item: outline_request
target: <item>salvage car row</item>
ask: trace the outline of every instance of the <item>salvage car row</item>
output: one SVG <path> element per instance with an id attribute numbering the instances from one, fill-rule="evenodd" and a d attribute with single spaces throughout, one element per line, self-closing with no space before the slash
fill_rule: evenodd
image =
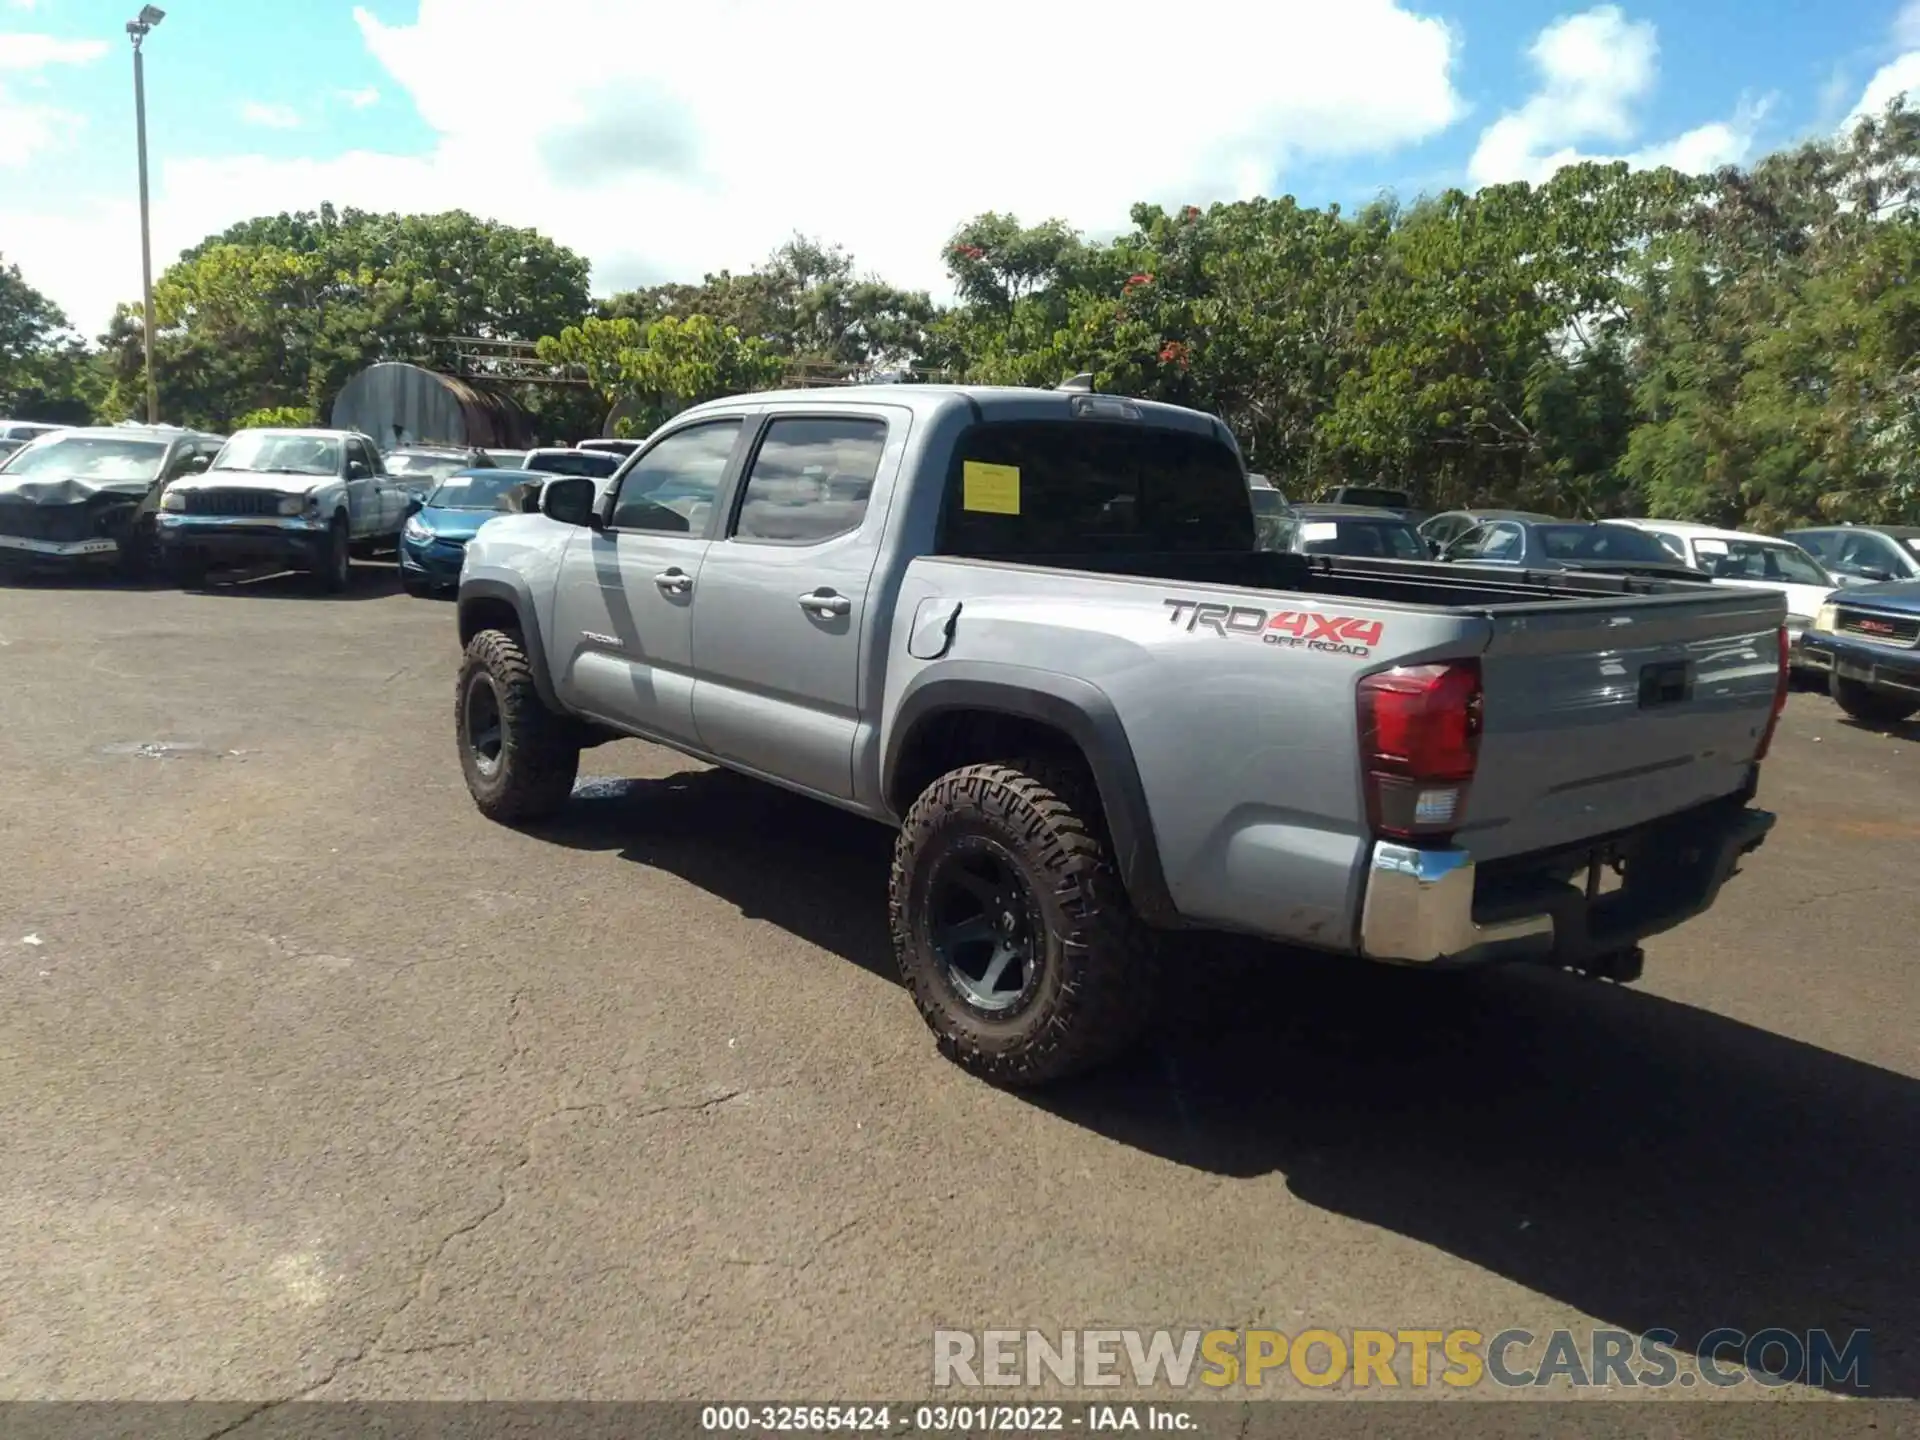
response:
<path id="1" fill-rule="evenodd" d="M 0 563 L 117 561 L 131 574 L 161 570 L 182 587 L 199 587 L 215 565 L 267 562 L 307 571 L 329 592 L 347 587 L 355 554 L 394 552 L 404 588 L 417 595 L 457 586 L 467 544 L 486 519 L 535 505 L 540 485 L 557 473 L 606 481 L 642 442 L 609 438 L 523 452 L 415 445 L 380 454 L 366 436 L 338 430 L 247 429 L 231 437 L 139 425 L 81 428 L 4 421 L 11 450 L 0 461 Z M 1532 512 L 1470 508 L 1415 520 L 1406 493 L 1377 487 L 1341 487 L 1326 504 L 1292 504 L 1261 475 L 1249 482 L 1258 547 L 1285 552 L 1410 560 L 1426 558 L 1543 573 L 1596 572 L 1690 579 L 1776 591 L 1786 598 L 1791 659 L 1796 672 L 1823 677 L 1838 704 L 1861 721 L 1891 724 L 1920 710 L 1920 527 L 1830 526 L 1792 531 L 1780 538 L 1666 520 L 1570 521 Z"/>
<path id="2" fill-rule="evenodd" d="M 519 452 L 410 446 L 381 455 L 365 435 L 326 429 L 248 429 L 226 437 L 172 427 L 129 425 L 106 427 L 42 427 L 0 462 L 0 561 L 13 565 L 114 562 L 133 575 L 161 570 L 182 586 L 198 587 L 216 565 L 269 562 L 308 572 L 329 592 L 347 587 L 354 555 L 405 548 L 403 535 L 432 492 L 457 474 L 511 475 L 522 494 L 556 473 L 607 476 L 621 461 L 619 450 L 551 447 Z"/>
<path id="3" fill-rule="evenodd" d="M 1642 941 L 1705 910 L 1774 821 L 1752 804 L 1794 657 L 1794 565 L 1832 579 L 1790 543 L 1656 523 L 1582 522 L 1482 511 L 1441 552 L 1364 491 L 1318 507 L 1269 502 L 1216 416 L 1090 392 L 883 386 L 743 395 L 686 410 L 624 456 L 602 448 L 516 455 L 377 453 L 366 436 L 335 430 L 254 430 L 219 438 L 130 427 L 41 437 L 0 467 L 0 491 L 34 476 L 133 556 L 150 516 L 151 557 L 187 584 L 224 559 L 278 560 L 342 589 L 355 551 L 396 546 L 407 588 L 454 587 L 461 647 L 454 736 L 466 784 L 481 813 L 508 825 L 540 821 L 570 802 L 583 749 L 628 736 L 648 740 L 888 824 L 897 831 L 889 914 L 900 972 L 944 1053 L 996 1081 L 1038 1084 L 1083 1070 L 1122 1050 L 1152 1014 L 1158 946 L 1170 931 L 1220 928 L 1373 961 L 1443 968 L 1522 959 L 1627 982 L 1640 974 Z M 1798 647 L 1854 712 L 1892 717 L 1920 618 L 1897 619 L 1900 585 L 1836 586 L 1822 596 Z M 76 476 L 36 456 L 84 441 L 120 458 Z M 146 444 L 147 481 L 108 482 Z"/>
<path id="4" fill-rule="evenodd" d="M 1920 527 L 1842 525 L 1793 530 L 1776 537 L 1680 521 L 1645 519 L 1565 520 L 1534 512 L 1485 509 L 1451 511 L 1415 522 L 1399 492 L 1372 491 L 1367 504 L 1331 503 L 1272 508 L 1260 522 L 1264 545 L 1291 553 L 1434 560 L 1509 568 L 1538 574 L 1591 572 L 1706 581 L 1722 586 L 1775 591 L 1785 598 L 1791 664 L 1797 673 L 1824 681 L 1842 710 L 1865 723 L 1895 723 L 1920 711 Z"/>

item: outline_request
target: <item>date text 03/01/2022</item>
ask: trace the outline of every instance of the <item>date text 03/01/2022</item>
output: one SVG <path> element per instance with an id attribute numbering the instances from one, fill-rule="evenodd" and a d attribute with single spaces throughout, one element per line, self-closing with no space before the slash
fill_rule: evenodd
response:
<path id="1" fill-rule="evenodd" d="M 704 1407 L 701 1413 L 701 1430 L 725 1433 L 786 1432 L 907 1433 L 1040 1433 L 1072 1430 L 1194 1432 L 1199 1425 L 1189 1410 L 1177 1407 L 1125 1403 L 1066 1406 L 1055 1404 L 1007 1405 L 976 1404 L 903 1406 L 863 1405 L 725 1405 Z"/>

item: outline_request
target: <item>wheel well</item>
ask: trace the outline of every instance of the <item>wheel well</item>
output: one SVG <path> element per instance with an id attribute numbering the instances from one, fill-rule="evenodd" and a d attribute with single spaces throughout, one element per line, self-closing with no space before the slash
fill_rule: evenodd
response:
<path id="1" fill-rule="evenodd" d="M 888 803 L 895 814 L 903 816 L 917 798 L 937 777 L 969 764 L 1043 756 L 1091 772 L 1088 758 L 1074 739 L 1063 730 L 1042 720 L 990 710 L 961 709 L 936 712 L 917 725 L 903 744 L 889 784 Z"/>
<path id="2" fill-rule="evenodd" d="M 514 606 L 506 600 L 489 596 L 482 596 L 464 601 L 460 604 L 458 617 L 460 641 L 463 647 L 471 641 L 475 635 L 485 630 L 499 630 L 514 633 L 521 631 L 520 617 Z"/>

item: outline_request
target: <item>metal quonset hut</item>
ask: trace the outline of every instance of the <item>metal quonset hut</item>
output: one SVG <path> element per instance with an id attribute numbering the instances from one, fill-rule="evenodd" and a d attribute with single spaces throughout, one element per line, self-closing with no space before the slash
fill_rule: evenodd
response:
<path id="1" fill-rule="evenodd" d="M 639 401 L 630 396 L 617 401 L 607 414 L 601 434 L 601 438 L 616 438 L 619 434 L 619 426 L 621 422 L 637 416 L 642 407 Z M 637 434 L 631 438 L 645 438 L 641 435 Z"/>
<path id="2" fill-rule="evenodd" d="M 523 450 L 532 444 L 532 423 L 524 411 L 508 397 L 464 380 L 398 361 L 369 365 L 349 380 L 334 403 L 330 422 L 335 428 L 355 430 L 372 437 L 382 452 L 404 445 L 450 445 Z"/>

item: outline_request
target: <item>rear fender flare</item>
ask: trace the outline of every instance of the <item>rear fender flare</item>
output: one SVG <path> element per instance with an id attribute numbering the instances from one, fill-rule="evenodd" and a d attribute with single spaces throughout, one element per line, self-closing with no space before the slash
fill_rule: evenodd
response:
<path id="1" fill-rule="evenodd" d="M 891 815 L 899 819 L 917 797 L 900 793 L 902 763 L 921 728 L 941 715 L 964 711 L 1001 714 L 1046 725 L 1071 739 L 1087 761 L 1102 805 L 1116 864 L 1136 912 L 1145 922 L 1165 928 L 1181 924 L 1164 877 L 1146 795 L 1126 731 L 1110 699 L 1095 685 L 1077 678 L 1025 667 L 958 660 L 924 671 L 907 685 L 895 712 L 882 759 L 882 792 Z"/>

